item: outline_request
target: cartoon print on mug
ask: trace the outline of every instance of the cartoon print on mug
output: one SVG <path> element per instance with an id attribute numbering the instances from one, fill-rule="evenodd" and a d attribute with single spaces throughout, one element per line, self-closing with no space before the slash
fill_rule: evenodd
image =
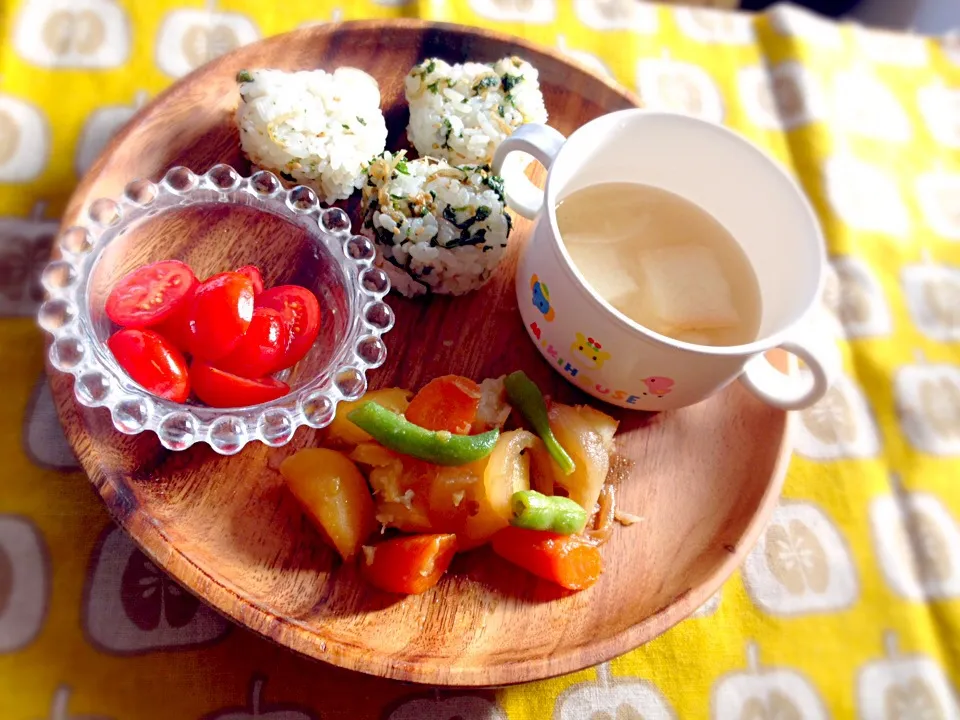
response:
<path id="1" fill-rule="evenodd" d="M 960 456 L 960 368 L 950 363 L 927 363 L 921 353 L 917 351 L 915 364 L 903 366 L 896 371 L 894 378 L 894 389 L 895 405 L 902 429 L 911 445 L 920 451 L 939 456 Z"/>
<path id="2" fill-rule="evenodd" d="M 915 183 L 916 195 L 924 220 L 935 233 L 951 241 L 960 241 L 960 174 L 937 170 L 919 175 Z"/>
<path id="3" fill-rule="evenodd" d="M 751 121 L 761 128 L 775 130 L 788 130 L 821 120 L 826 116 L 826 106 L 820 86 L 814 76 L 800 62 L 788 61 L 770 67 L 755 65 L 742 68 L 737 75 L 739 96 Z"/>
<path id="4" fill-rule="evenodd" d="M 751 601 L 763 612 L 777 616 L 795 616 L 839 611 L 851 607 L 860 593 L 858 575 L 845 539 L 836 525 L 823 510 L 811 502 L 781 501 L 764 533 L 745 561 L 742 571 L 744 584 Z"/>
<path id="5" fill-rule="evenodd" d="M 898 649 L 896 634 L 888 630 L 883 635 L 885 658 L 868 662 L 858 671 L 856 689 L 857 717 L 866 720 L 957 720 L 960 716 L 955 690 L 941 667 L 930 657 L 917 653 L 904 654 Z"/>
<path id="6" fill-rule="evenodd" d="M 628 0 L 575 0 L 574 7 L 577 18 L 587 27 L 597 30 L 630 30 L 636 33 L 648 35 L 656 33 L 659 24 L 658 12 L 655 6 Z"/>
<path id="7" fill-rule="evenodd" d="M 591 337 L 585 337 L 583 333 L 577 332 L 576 337 L 570 348 L 571 352 L 581 360 L 585 361 L 587 368 L 599 370 L 603 365 L 612 356 L 609 352 L 602 350 L 602 345 Z"/>
<path id="8" fill-rule="evenodd" d="M 735 718 L 742 720 L 825 720 L 829 717 L 822 698 L 810 681 L 798 671 L 785 667 L 760 665 L 759 648 L 755 642 L 749 640 L 746 645 L 747 668 L 722 675 L 714 684 L 710 696 L 710 717 L 714 720 L 729 720 Z"/>
<path id="9" fill-rule="evenodd" d="M 83 628 L 88 641 L 101 652 L 119 655 L 130 655 L 210 644 L 224 637 L 231 627 L 228 621 L 183 589 L 148 559 L 123 530 L 111 524 L 104 532 L 92 555 L 82 613 Z"/>
<path id="10" fill-rule="evenodd" d="M 47 68 L 103 69 L 117 67 L 127 62 L 131 47 L 131 33 L 128 15 L 117 0 L 27 0 L 21 8 L 13 35 L 14 46 L 21 57 L 28 62 Z"/>
<path id="11" fill-rule="evenodd" d="M 661 397 L 670 393 L 674 387 L 674 381 L 670 378 L 659 376 L 652 376 L 641 379 L 645 385 L 649 394 Z"/>
<path id="12" fill-rule="evenodd" d="M 669 702 L 653 683 L 633 677 L 619 677 L 612 674 L 609 661 L 596 666 L 596 680 L 579 682 L 569 686 L 557 697 L 553 713 L 553 720 L 579 720 L 586 718 L 601 720 L 675 720 L 676 715 Z"/>
<path id="13" fill-rule="evenodd" d="M 550 297 L 549 290 L 546 285 L 539 280 L 537 274 L 533 274 L 530 283 L 532 294 L 532 300 L 534 307 L 542 313 L 546 322 L 552 322 L 555 317 L 555 311 L 550 302 Z"/>
<path id="14" fill-rule="evenodd" d="M 553 22 L 556 15 L 556 0 L 469 0 L 469 6 L 479 17 L 502 22 L 515 22 L 537 24 L 544 24 Z"/>
<path id="15" fill-rule="evenodd" d="M 917 101 L 920 112 L 930 133 L 938 143 L 951 148 L 960 148 L 960 89 L 947 87 L 938 79 L 937 83 L 920 88 L 917 92 Z"/>
<path id="16" fill-rule="evenodd" d="M 613 402 L 621 402 L 632 407 L 646 395 L 655 400 L 663 395 L 648 394 L 645 390 L 635 392 L 614 388 L 594 380 L 581 365 L 575 364 L 578 357 L 569 357 L 567 352 L 561 350 L 562 345 L 556 344 L 548 337 L 550 328 L 546 326 L 541 327 L 537 321 L 527 324 L 527 331 L 534 343 L 540 346 L 543 357 L 549 362 L 555 365 L 568 381 L 599 398 Z M 662 382 L 670 379 L 651 376 L 655 386 L 663 386 Z M 579 344 L 575 342 L 572 349 L 574 355 L 584 356 L 579 350 Z M 583 338 L 583 345 L 587 348 L 589 338 Z M 594 363 L 593 356 L 589 355 L 588 361 Z M 578 333 L 578 337 L 583 337 L 582 333 Z"/>
<path id="17" fill-rule="evenodd" d="M 0 654 L 16 652 L 32 643 L 41 632 L 47 613 L 51 588 L 51 568 L 46 544 L 41 532 L 30 519 L 16 515 L 0 514 Z"/>
<path id="18" fill-rule="evenodd" d="M 216 0 L 207 0 L 206 9 L 177 9 L 166 14 L 159 30 L 156 43 L 156 63 L 160 70 L 174 78 L 182 77 L 206 62 L 246 44 L 256 41 L 260 35 L 258 28 L 248 16 L 239 13 L 216 11 Z"/>
<path id="19" fill-rule="evenodd" d="M 311 711 L 285 704 L 281 705 L 267 704 L 264 700 L 264 687 L 269 679 L 261 674 L 254 674 L 250 682 L 248 693 L 249 697 L 247 707 L 243 708 L 228 708 L 216 711 L 204 716 L 203 720 L 253 720 L 257 718 L 264 720 L 319 720 Z"/>
<path id="20" fill-rule="evenodd" d="M 874 547 L 887 585 L 898 595 L 909 600 L 920 601 L 960 597 L 960 527 L 940 499 L 932 493 L 917 491 L 906 491 L 901 485 L 899 476 L 891 475 L 892 493 L 874 498 L 869 507 L 870 526 Z"/>
<path id="21" fill-rule="evenodd" d="M 43 112 L 35 106 L 11 95 L 0 93 L 0 182 L 28 182 L 38 177 L 46 167 L 51 151 L 51 134 L 49 124 Z"/>

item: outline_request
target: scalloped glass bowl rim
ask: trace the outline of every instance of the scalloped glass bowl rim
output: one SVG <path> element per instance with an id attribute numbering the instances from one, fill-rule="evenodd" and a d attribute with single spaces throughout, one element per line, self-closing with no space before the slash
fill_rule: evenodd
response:
<path id="1" fill-rule="evenodd" d="M 339 208 L 322 206 L 313 190 L 305 186 L 286 188 L 270 171 L 259 171 L 245 178 L 229 165 L 217 164 L 201 176 L 182 166 L 171 168 L 159 183 L 141 179 L 128 183 L 120 200 L 98 199 L 91 203 L 77 225 L 61 230 L 57 238 L 61 258 L 50 262 L 43 271 L 42 282 L 48 296 L 37 314 L 40 326 L 52 336 L 48 357 L 53 368 L 73 376 L 75 399 L 84 407 L 109 409 L 115 429 L 130 436 L 151 430 L 168 450 L 178 451 L 203 442 L 222 455 L 232 455 L 254 439 L 276 448 L 287 443 L 302 425 L 320 429 L 332 422 L 338 402 L 357 399 L 366 391 L 366 371 L 383 365 L 387 349 L 381 337 L 394 326 L 393 312 L 383 300 L 391 287 L 387 275 L 373 264 L 376 249 L 368 238 L 352 234 L 349 216 Z M 326 369 L 292 392 L 273 401 L 247 407 L 223 409 L 171 402 L 149 393 L 126 374 L 94 331 L 87 295 L 92 272 L 105 247 L 127 227 L 159 211 L 209 202 L 239 203 L 295 221 L 326 249 L 342 270 L 348 312 L 345 334 Z"/>

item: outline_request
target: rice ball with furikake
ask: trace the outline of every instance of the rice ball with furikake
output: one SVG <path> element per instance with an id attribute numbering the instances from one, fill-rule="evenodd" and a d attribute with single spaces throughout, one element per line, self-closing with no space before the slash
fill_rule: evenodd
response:
<path id="1" fill-rule="evenodd" d="M 385 152 L 370 163 L 362 193 L 364 219 L 362 232 L 373 240 L 377 249 L 377 264 L 389 275 L 394 289 L 408 297 L 429 293 L 460 295 L 476 289 L 489 280 L 505 252 L 513 223 L 505 210 L 503 180 L 484 165 L 452 166 L 443 160 L 429 157 L 407 160 L 404 153 Z"/>
<path id="2" fill-rule="evenodd" d="M 320 70 L 289 72 L 267 69 L 242 71 L 237 75 L 241 99 L 236 115 L 242 150 L 257 167 L 274 171 L 289 181 L 310 185 L 325 202 L 347 198 L 362 184 L 367 161 L 384 150 L 387 136 L 386 124 L 380 108 L 380 95 L 377 83 L 369 74 L 354 68 L 339 68 L 331 74 Z"/>
<path id="3" fill-rule="evenodd" d="M 508 57 L 491 64 L 471 62 L 453 65 L 436 58 L 426 60 L 412 68 L 405 80 L 405 93 L 410 109 L 409 138 L 421 156 L 440 157 L 454 164 L 489 164 L 498 145 L 524 123 L 546 123 L 547 113 L 539 85 L 537 69 L 519 57 Z"/>

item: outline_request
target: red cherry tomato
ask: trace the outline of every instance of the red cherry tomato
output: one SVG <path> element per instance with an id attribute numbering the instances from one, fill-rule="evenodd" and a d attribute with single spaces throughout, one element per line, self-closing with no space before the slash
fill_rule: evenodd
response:
<path id="1" fill-rule="evenodd" d="M 191 339 L 190 321 L 193 311 L 193 299 L 198 283 L 185 299 L 171 315 L 159 324 L 150 328 L 162 335 L 183 353 L 189 352 Z"/>
<path id="2" fill-rule="evenodd" d="M 166 338 L 151 330 L 124 329 L 110 337 L 107 344 L 119 364 L 136 382 L 155 395 L 177 402 L 185 402 L 190 392 L 190 384 L 186 362 L 183 356 Z"/>
<path id="3" fill-rule="evenodd" d="M 310 291 L 300 286 L 284 285 L 268 289 L 257 298 L 257 306 L 277 310 L 282 316 L 290 334 L 289 343 L 277 366 L 277 370 L 293 366 L 307 353 L 317 337 L 320 327 L 320 309 L 316 296 Z"/>
<path id="4" fill-rule="evenodd" d="M 253 284 L 254 294 L 258 295 L 264 291 L 264 284 L 261 272 L 255 265 L 246 265 L 236 270 L 236 272 L 249 278 Z"/>
<path id="5" fill-rule="evenodd" d="M 288 338 L 288 331 L 279 312 L 269 308 L 256 308 L 248 330 L 230 354 L 216 362 L 217 368 L 245 378 L 260 378 L 273 372 L 286 349 Z"/>
<path id="6" fill-rule="evenodd" d="M 256 380 L 244 378 L 218 369 L 206 362 L 195 360 L 190 367 L 190 379 L 194 392 L 199 399 L 211 407 L 225 408 L 230 407 L 242 407 L 266 402 L 281 397 L 289 392 L 289 385 L 269 377 Z"/>
<path id="7" fill-rule="evenodd" d="M 225 357 L 237 346 L 250 325 L 254 308 L 254 295 L 253 286 L 249 278 L 234 272 L 225 272 L 213 276 L 199 285 L 194 295 L 189 323 L 190 337 L 189 350 L 195 357 L 212 361 Z"/>
<path id="8" fill-rule="evenodd" d="M 157 324 L 169 317 L 185 303 L 199 282 L 188 265 L 180 261 L 169 260 L 154 263 L 141 267 L 127 274 L 114 287 L 107 298 L 105 305 L 106 314 L 115 323 L 124 327 L 141 328 Z"/>

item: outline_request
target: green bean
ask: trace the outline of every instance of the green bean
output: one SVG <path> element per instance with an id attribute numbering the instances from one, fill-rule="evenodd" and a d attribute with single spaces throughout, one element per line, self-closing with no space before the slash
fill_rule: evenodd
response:
<path id="1" fill-rule="evenodd" d="M 545 531 L 567 535 L 578 533 L 585 527 L 588 517 L 586 511 L 574 501 L 562 496 L 547 496 L 535 491 L 526 490 L 514 493 L 511 500 L 512 512 L 511 525 L 525 529 Z"/>
<path id="2" fill-rule="evenodd" d="M 431 431 L 409 422 L 406 418 L 372 401 L 363 404 L 349 413 L 346 418 L 366 432 L 384 446 L 394 451 L 439 465 L 452 466 L 463 465 L 483 458 L 490 454 L 498 440 L 500 430 L 496 429 L 474 436 L 456 435 L 446 431 Z"/>
<path id="3" fill-rule="evenodd" d="M 506 377 L 505 385 L 509 400 L 512 406 L 516 408 L 531 425 L 543 441 L 550 455 L 566 475 L 572 474 L 576 468 L 575 463 L 556 438 L 549 424 L 545 400 L 537 385 L 528 378 L 523 371 L 515 371 Z"/>

